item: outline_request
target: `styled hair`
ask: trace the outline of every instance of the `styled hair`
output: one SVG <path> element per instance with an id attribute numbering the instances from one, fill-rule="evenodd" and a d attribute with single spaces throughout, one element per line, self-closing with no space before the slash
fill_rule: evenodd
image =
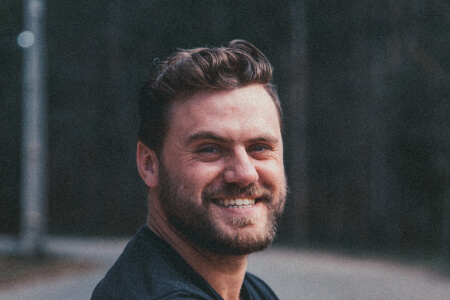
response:
<path id="1" fill-rule="evenodd" d="M 176 52 L 165 60 L 157 64 L 151 79 L 142 89 L 139 99 L 139 118 L 138 139 L 158 154 L 160 153 L 169 123 L 168 116 L 173 101 L 200 91 L 211 91 L 230 90 L 254 84 L 262 84 L 273 100 L 277 108 L 280 120 L 280 126 L 282 126 L 282 111 L 276 88 L 272 83 L 273 68 L 264 54 L 252 44 L 243 40 L 233 40 L 227 47 L 207 48 L 198 48 L 186 50 L 182 49 Z"/>

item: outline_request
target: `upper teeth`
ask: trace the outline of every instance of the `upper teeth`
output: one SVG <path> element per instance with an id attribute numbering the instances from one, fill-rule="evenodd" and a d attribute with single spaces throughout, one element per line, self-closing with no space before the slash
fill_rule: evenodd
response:
<path id="1" fill-rule="evenodd" d="M 219 200 L 219 204 L 222 206 L 234 208 L 245 208 L 253 206 L 255 203 L 255 199 L 241 198 L 237 198 L 235 199 L 221 199 Z"/>

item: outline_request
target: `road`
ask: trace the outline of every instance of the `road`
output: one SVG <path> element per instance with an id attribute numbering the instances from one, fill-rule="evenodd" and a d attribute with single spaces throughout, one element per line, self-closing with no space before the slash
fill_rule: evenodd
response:
<path id="1" fill-rule="evenodd" d="M 349 300 L 353 299 L 378 300 L 395 300 L 399 299 L 412 300 L 450 300 L 450 278 L 422 269 L 370 259 L 358 259 L 332 254 L 326 254 L 301 250 L 291 250 L 272 246 L 269 250 L 251 255 L 249 262 L 249 270 L 265 280 L 283 300 Z M 56 254 L 70 256 L 94 261 L 99 267 L 83 272 L 66 273 L 59 276 L 38 279 L 21 284 L 5 290 L 0 290 L 0 299 L 11 300 L 24 300 L 28 299 L 39 300 L 59 299 L 72 300 L 89 299 L 92 291 L 97 282 L 101 279 L 125 246 L 126 240 L 83 239 L 65 238 L 50 238 L 48 242 L 48 250 Z"/>

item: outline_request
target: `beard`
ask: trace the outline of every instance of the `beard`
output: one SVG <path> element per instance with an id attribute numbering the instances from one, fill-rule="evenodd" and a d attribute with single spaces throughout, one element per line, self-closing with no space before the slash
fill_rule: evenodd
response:
<path id="1" fill-rule="evenodd" d="M 175 180 L 169 173 L 162 163 L 159 172 L 159 196 L 162 207 L 170 224 L 191 242 L 213 253 L 231 255 L 245 255 L 266 249 L 272 242 L 275 237 L 284 207 L 287 189 L 285 179 L 278 195 L 273 195 L 269 187 L 257 187 L 253 184 L 241 189 L 237 184 L 226 184 L 218 189 L 210 185 L 206 186 L 201 196 L 201 204 L 197 198 L 197 192 L 201 187 L 190 184 L 185 185 Z M 227 224 L 232 224 L 233 230 L 225 228 L 217 221 L 211 209 L 219 197 L 234 198 L 239 195 L 244 195 L 248 197 L 257 197 L 257 202 L 267 206 L 267 213 L 262 230 L 258 231 L 251 227 L 258 221 L 251 217 L 230 217 L 224 220 Z"/>

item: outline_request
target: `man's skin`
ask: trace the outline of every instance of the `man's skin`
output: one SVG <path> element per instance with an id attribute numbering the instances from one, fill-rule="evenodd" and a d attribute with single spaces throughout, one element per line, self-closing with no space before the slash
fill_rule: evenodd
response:
<path id="1" fill-rule="evenodd" d="M 146 185 L 150 187 L 148 224 L 149 228 L 171 245 L 195 271 L 201 275 L 224 299 L 239 299 L 241 288 L 246 270 L 248 255 L 230 255 L 213 253 L 191 242 L 170 224 L 161 203 L 159 180 L 162 165 L 172 181 L 183 188 L 183 192 L 189 196 L 191 209 L 207 209 L 221 233 L 229 237 L 237 237 L 244 242 L 264 235 L 267 229 L 269 209 L 265 202 L 261 201 L 250 207 L 238 209 L 220 205 L 218 200 L 225 200 L 223 196 L 213 200 L 206 207 L 202 195 L 206 187 L 221 187 L 232 182 L 240 187 L 246 187 L 251 184 L 272 191 L 274 204 L 279 203 L 285 192 L 285 182 L 283 160 L 283 150 L 280 121 L 275 104 L 263 86 L 256 84 L 232 90 L 195 93 L 173 103 L 169 115 L 169 128 L 164 140 L 161 153 L 158 157 L 155 152 L 142 143 L 138 142 L 137 155 L 138 170 Z M 236 195 L 232 198 L 249 198 L 251 204 L 254 199 L 245 195 Z M 242 220 L 239 225 L 234 220 Z"/>

